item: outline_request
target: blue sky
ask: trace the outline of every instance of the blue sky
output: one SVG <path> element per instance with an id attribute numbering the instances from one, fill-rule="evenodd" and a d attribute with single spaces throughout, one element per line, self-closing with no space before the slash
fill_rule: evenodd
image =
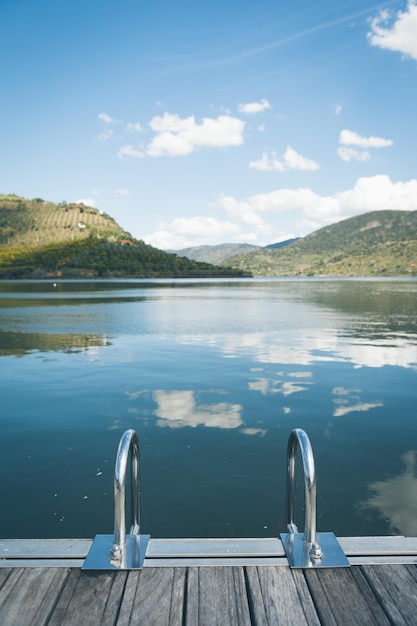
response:
<path id="1" fill-rule="evenodd" d="M 0 192 L 53 201 L 82 201 L 112 215 L 130 234 L 162 249 L 177 249 L 193 245 L 246 242 L 263 245 L 302 235 L 350 216 L 381 209 L 417 210 L 417 0 L 381 2 L 369 0 L 294 0 L 290 2 L 233 0 L 172 1 L 104 0 L 0 0 L 2 94 L 0 100 Z"/>

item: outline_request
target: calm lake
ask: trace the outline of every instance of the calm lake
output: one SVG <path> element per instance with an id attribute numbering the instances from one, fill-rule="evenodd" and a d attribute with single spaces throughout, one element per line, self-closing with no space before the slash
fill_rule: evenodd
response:
<path id="1" fill-rule="evenodd" d="M 286 445 L 292 428 L 302 427 L 311 438 L 318 479 L 318 530 L 335 532 L 338 536 L 388 534 L 417 535 L 417 280 L 409 279 L 310 279 L 152 280 L 45 282 L 0 282 L 0 473 L 1 493 L 0 538 L 88 537 L 113 531 L 113 471 L 118 442 L 125 429 L 135 428 L 141 441 L 142 531 L 158 537 L 269 537 L 285 529 Z M 303 484 L 299 482 L 297 523 L 303 530 Z"/>

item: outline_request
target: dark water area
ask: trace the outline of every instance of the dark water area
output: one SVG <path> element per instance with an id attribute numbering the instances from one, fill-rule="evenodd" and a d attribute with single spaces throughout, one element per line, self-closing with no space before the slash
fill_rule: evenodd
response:
<path id="1" fill-rule="evenodd" d="M 308 433 L 314 450 L 318 480 L 318 529 L 342 536 L 400 534 L 417 536 L 417 281 L 412 279 L 309 279 L 50 281 L 0 282 L 0 482 L 2 498 L 0 537 L 88 537 L 113 531 L 113 469 L 118 442 L 126 428 L 135 428 L 141 442 L 142 530 L 156 537 L 269 537 L 285 530 L 286 445 L 291 430 L 298 426 Z M 300 483 L 297 522 L 303 527 L 303 489 Z"/>

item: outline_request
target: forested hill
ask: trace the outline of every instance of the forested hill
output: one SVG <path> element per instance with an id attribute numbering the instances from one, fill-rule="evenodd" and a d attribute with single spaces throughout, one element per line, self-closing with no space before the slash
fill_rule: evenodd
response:
<path id="1" fill-rule="evenodd" d="M 58 277 L 67 278 L 131 277 L 189 277 L 240 276 L 249 274 L 238 269 L 232 269 L 195 261 L 164 252 L 135 239 L 125 231 L 109 216 L 93 208 L 80 204 L 54 204 L 41 199 L 29 200 L 13 195 L 0 196 L 0 279 L 9 279 Z"/>
<path id="2" fill-rule="evenodd" d="M 337 275 L 360 276 L 417 275 L 417 211 L 374 211 L 354 217 L 316 231 L 281 250 L 265 249 L 247 254 L 228 258 L 225 263 L 249 271 L 256 275 L 276 276 L 283 275 L 319 275 L 332 276 Z"/>

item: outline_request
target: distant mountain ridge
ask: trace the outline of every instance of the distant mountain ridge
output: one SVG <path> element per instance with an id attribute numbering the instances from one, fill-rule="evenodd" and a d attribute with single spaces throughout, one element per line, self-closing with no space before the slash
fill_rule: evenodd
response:
<path id="1" fill-rule="evenodd" d="M 167 250 L 167 252 L 175 253 L 179 256 L 183 256 L 196 261 L 201 261 L 218 264 L 224 261 L 228 258 L 237 255 L 246 254 L 261 249 L 259 246 L 248 244 L 236 244 L 224 243 L 226 244 L 210 245 L 203 245 L 175 250 Z"/>
<path id="2" fill-rule="evenodd" d="M 175 250 L 166 250 L 180 256 L 184 256 L 190 259 L 217 264 L 224 264 L 229 258 L 258 251 L 263 249 L 263 247 L 245 243 L 240 244 L 226 243 L 215 245 L 203 245 Z M 296 238 L 269 245 L 264 248 L 282 248 L 298 240 Z"/>
<path id="3" fill-rule="evenodd" d="M 282 249 L 263 249 L 244 255 L 239 255 L 227 259 L 227 263 L 233 267 L 251 271 L 254 275 L 271 276 L 287 275 L 292 276 L 316 275 L 321 276 L 376 276 L 417 275 L 417 211 L 382 210 L 363 214 L 320 229 Z"/>

